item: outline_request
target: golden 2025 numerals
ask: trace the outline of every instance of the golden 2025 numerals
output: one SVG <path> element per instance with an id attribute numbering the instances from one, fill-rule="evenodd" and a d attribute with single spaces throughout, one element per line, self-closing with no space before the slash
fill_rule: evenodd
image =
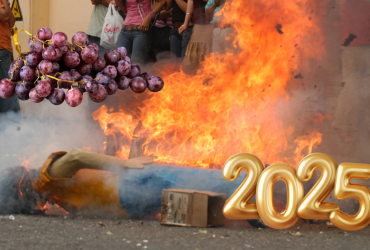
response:
<path id="1" fill-rule="evenodd" d="M 277 229 L 285 229 L 294 225 L 300 218 L 309 219 L 327 219 L 340 229 L 353 231 L 361 229 L 367 226 L 370 222 L 370 192 L 368 188 L 362 185 L 349 183 L 352 178 L 359 178 L 363 179 L 370 178 L 370 165 L 365 164 L 343 163 L 338 166 L 334 159 L 328 155 L 320 153 L 315 153 L 307 156 L 300 162 L 296 170 L 292 167 L 286 164 L 275 164 L 265 169 L 263 164 L 260 159 L 251 154 L 243 153 L 232 156 L 225 164 L 223 170 L 223 176 L 228 181 L 233 181 L 237 179 L 241 170 L 245 169 L 248 173 L 244 181 L 234 193 L 227 201 L 224 207 L 224 216 L 231 219 L 257 219 L 261 218 L 269 227 Z M 358 213 L 353 216 L 348 215 L 342 212 L 338 204 L 331 202 L 323 202 L 334 188 L 334 196 L 340 200 L 346 199 L 352 197 L 357 198 L 361 204 Z M 273 189 L 275 182 L 280 179 L 284 181 L 287 187 L 287 202 L 285 211 L 281 213 L 276 212 L 273 205 Z M 310 180 L 313 174 L 316 169 L 321 170 L 321 177 L 304 198 L 304 193 L 303 182 Z M 256 203 L 250 201 L 255 194 L 256 196 Z"/>

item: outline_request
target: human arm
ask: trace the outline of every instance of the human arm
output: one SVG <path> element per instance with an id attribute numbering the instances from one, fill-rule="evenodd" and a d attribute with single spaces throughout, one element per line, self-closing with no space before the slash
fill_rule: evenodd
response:
<path id="1" fill-rule="evenodd" d="M 184 24 L 180 27 L 178 31 L 179 33 L 180 34 L 181 34 L 187 30 L 189 24 L 192 17 L 193 11 L 193 0 L 188 0 L 187 7 L 186 11 L 185 20 Z"/>
<path id="2" fill-rule="evenodd" d="M 0 21 L 6 23 L 6 22 L 10 24 L 8 25 L 11 27 L 13 27 L 15 23 L 15 19 L 13 14 L 10 8 L 10 3 L 7 1 L 9 0 L 1 0 L 0 6 L 2 5 L 4 6 L 0 7 Z"/>
<path id="3" fill-rule="evenodd" d="M 127 14 L 127 9 L 125 5 L 123 4 L 121 0 L 114 0 L 117 6 L 126 14 Z"/>
<path id="4" fill-rule="evenodd" d="M 68 153 L 64 155 L 55 161 L 50 167 L 48 172 L 49 172 L 50 177 L 57 179 L 62 178 L 69 178 L 73 176 L 78 171 L 82 169 L 90 169 L 110 171 L 114 172 L 125 167 L 132 168 L 142 168 L 145 166 L 142 164 L 148 164 L 153 162 L 154 158 L 149 156 L 144 156 L 127 160 L 111 156 L 83 150 L 79 149 L 73 149 Z"/>
<path id="5" fill-rule="evenodd" d="M 161 11 L 158 17 L 158 20 L 164 20 L 164 21 L 168 19 L 168 18 L 172 16 L 172 9 L 170 10 L 161 10 Z"/>
<path id="6" fill-rule="evenodd" d="M 140 26 L 139 27 L 140 30 L 144 31 L 148 31 L 151 23 L 151 21 L 157 13 L 159 13 L 166 4 L 166 0 L 158 0 L 158 3 L 154 8 L 151 13 L 148 14 L 143 20 Z"/>

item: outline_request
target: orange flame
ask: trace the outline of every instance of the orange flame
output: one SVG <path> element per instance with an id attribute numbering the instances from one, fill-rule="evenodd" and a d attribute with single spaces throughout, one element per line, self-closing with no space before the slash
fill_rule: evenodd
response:
<path id="1" fill-rule="evenodd" d="M 160 67 L 155 65 L 155 69 L 159 70 L 165 82 L 165 87 L 161 92 L 149 94 L 150 98 L 145 100 L 139 114 L 134 117 L 124 106 L 117 113 L 108 113 L 108 107 L 103 106 L 93 114 L 94 119 L 98 120 L 107 135 L 120 135 L 122 143 L 116 156 L 127 158 L 130 150 L 130 144 L 134 135 L 146 139 L 142 149 L 146 155 L 157 155 L 157 162 L 204 167 L 219 167 L 233 154 L 244 152 L 253 153 L 269 164 L 279 161 L 289 162 L 294 167 L 305 153 L 312 152 L 312 148 L 320 142 L 322 134 L 312 130 L 307 136 L 297 137 L 294 133 L 294 126 L 283 120 L 276 104 L 279 101 L 287 104 L 290 97 L 285 90 L 293 77 L 292 71 L 297 73 L 299 62 L 322 54 L 322 34 L 314 10 L 318 11 L 315 1 L 301 0 L 235 0 L 225 4 L 221 13 L 223 17 L 221 26 L 232 25 L 233 31 L 227 38 L 232 48 L 221 54 L 215 53 L 207 57 L 196 75 L 190 76 L 182 72 L 170 72 L 174 67 L 170 64 Z M 295 152 L 296 156 L 286 157 L 286 151 Z M 140 120 L 143 124 L 137 129 Z"/>

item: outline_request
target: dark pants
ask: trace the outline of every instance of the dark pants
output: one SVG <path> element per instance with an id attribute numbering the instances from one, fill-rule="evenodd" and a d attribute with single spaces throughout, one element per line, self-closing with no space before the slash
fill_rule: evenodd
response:
<path id="1" fill-rule="evenodd" d="M 13 60 L 13 54 L 7 50 L 5 49 L 0 49 L 0 80 L 4 79 L 5 78 L 9 78 L 8 75 L 8 71 Z M 20 111 L 20 107 L 18 98 L 14 94 L 12 97 L 7 99 L 2 99 L 0 96 L 0 113 L 5 113 L 9 111 L 18 112 Z"/>
<path id="2" fill-rule="evenodd" d="M 187 46 L 191 38 L 193 27 L 188 27 L 187 31 L 186 32 L 186 38 L 182 37 L 181 33 L 180 35 L 178 31 L 179 30 L 173 29 L 171 31 L 170 46 L 170 50 L 172 54 L 176 56 L 178 58 L 184 58 L 186 52 Z"/>
<path id="3" fill-rule="evenodd" d="M 100 37 L 97 37 L 88 35 L 88 38 L 90 43 L 94 43 L 98 45 L 99 47 L 99 56 L 104 58 L 104 55 L 108 50 L 101 46 L 100 43 Z"/>
<path id="4" fill-rule="evenodd" d="M 126 47 L 128 55 L 133 63 L 139 63 L 144 64 L 148 63 L 151 59 L 151 50 L 152 34 L 150 30 L 146 32 L 138 30 L 130 30 L 122 29 L 119 36 L 118 40 L 115 47 Z"/>

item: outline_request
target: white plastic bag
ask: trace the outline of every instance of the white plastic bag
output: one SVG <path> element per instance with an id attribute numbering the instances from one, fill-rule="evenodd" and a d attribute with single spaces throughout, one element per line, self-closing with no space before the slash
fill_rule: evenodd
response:
<path id="1" fill-rule="evenodd" d="M 120 14 L 119 13 L 112 4 L 110 4 L 108 9 L 107 16 L 106 14 L 104 25 L 102 30 L 101 39 L 100 45 L 107 49 L 115 49 L 115 45 L 118 39 L 119 34 L 122 28 L 124 21 Z"/>

